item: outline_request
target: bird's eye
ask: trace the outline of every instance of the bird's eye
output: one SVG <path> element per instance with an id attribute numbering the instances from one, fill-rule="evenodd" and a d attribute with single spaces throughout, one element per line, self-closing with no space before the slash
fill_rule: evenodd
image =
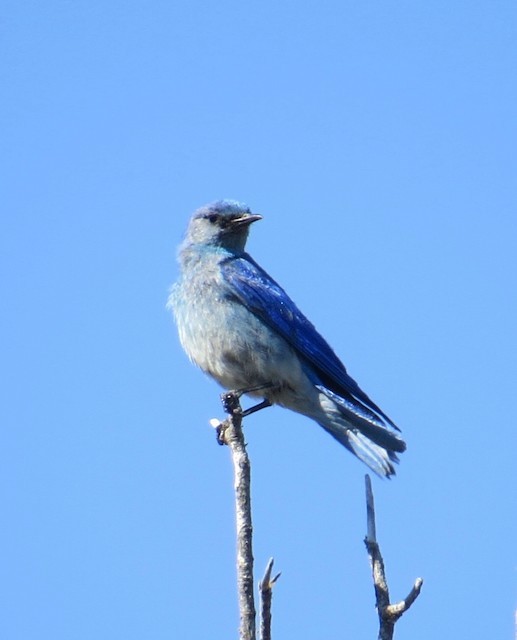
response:
<path id="1" fill-rule="evenodd" d="M 216 214 L 212 214 L 208 216 L 208 220 L 212 223 L 215 223 L 218 219 L 218 215 Z"/>

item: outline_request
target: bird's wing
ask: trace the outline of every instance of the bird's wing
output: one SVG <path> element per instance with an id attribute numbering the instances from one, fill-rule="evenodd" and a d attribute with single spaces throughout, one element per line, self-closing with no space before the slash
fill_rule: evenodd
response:
<path id="1" fill-rule="evenodd" d="M 236 299 L 277 332 L 308 362 L 322 384 L 347 401 L 348 409 L 371 420 L 379 420 L 379 415 L 395 428 L 398 429 L 389 417 L 377 406 L 348 374 L 344 366 L 328 344 L 301 312 L 285 292 L 248 254 L 241 254 L 224 260 L 221 264 L 222 273 L 230 296 Z"/>

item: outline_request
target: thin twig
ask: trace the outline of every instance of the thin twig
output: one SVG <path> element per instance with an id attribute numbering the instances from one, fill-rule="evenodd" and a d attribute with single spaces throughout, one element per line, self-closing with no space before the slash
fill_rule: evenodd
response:
<path id="1" fill-rule="evenodd" d="M 221 396 L 225 411 L 229 414 L 227 420 L 217 426 L 218 436 L 218 442 L 226 444 L 230 447 L 234 469 L 235 506 L 236 511 L 237 555 L 237 576 L 240 617 L 240 625 L 239 634 L 240 640 L 256 640 L 256 632 L 254 594 L 252 540 L 251 498 L 250 491 L 250 463 L 242 430 L 242 411 L 237 394 L 226 393 Z"/>
<path id="2" fill-rule="evenodd" d="M 261 600 L 261 613 L 260 636 L 261 640 L 271 640 L 271 618 L 272 590 L 273 586 L 280 576 L 280 573 L 276 574 L 272 579 L 271 576 L 274 561 L 272 557 L 267 564 L 264 576 L 259 585 Z"/>
<path id="3" fill-rule="evenodd" d="M 384 563 L 376 537 L 375 512 L 373 495 L 370 477 L 365 475 L 366 491 L 367 517 L 367 532 L 365 543 L 370 559 L 379 619 L 379 640 L 392 640 L 394 632 L 395 623 L 410 607 L 419 595 L 423 582 L 421 578 L 417 579 L 408 596 L 397 604 L 390 604 L 388 584 L 386 579 Z"/>

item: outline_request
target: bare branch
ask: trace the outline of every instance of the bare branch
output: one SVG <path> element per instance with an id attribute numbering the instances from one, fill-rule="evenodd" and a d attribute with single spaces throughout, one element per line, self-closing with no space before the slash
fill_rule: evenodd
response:
<path id="1" fill-rule="evenodd" d="M 405 611 L 407 611 L 419 595 L 423 582 L 422 578 L 418 578 L 406 599 L 394 604 L 390 604 L 388 584 L 386 579 L 384 563 L 376 537 L 375 512 L 373 495 L 370 477 L 365 475 L 367 512 L 367 532 L 365 543 L 370 559 L 380 626 L 378 640 L 392 640 L 395 624 Z"/>
<path id="2" fill-rule="evenodd" d="M 385 610 L 385 616 L 388 618 L 398 619 L 402 614 L 410 608 L 420 593 L 423 582 L 423 578 L 417 578 L 410 592 L 406 598 L 398 603 L 389 605 Z"/>
<path id="3" fill-rule="evenodd" d="M 224 393 L 221 397 L 225 410 L 229 414 L 227 420 L 217 425 L 218 442 L 229 445 L 231 452 L 234 469 L 234 480 L 236 519 L 237 549 L 237 576 L 240 617 L 240 627 L 239 634 L 240 640 L 256 640 L 256 632 L 254 594 L 252 540 L 251 498 L 250 491 L 250 463 L 242 430 L 242 412 L 238 394 Z"/>
<path id="4" fill-rule="evenodd" d="M 367 539 L 372 542 L 376 542 L 376 527 L 375 518 L 374 501 L 372 488 L 371 481 L 368 473 L 365 477 L 366 493 L 367 517 Z"/>
<path id="5" fill-rule="evenodd" d="M 260 636 L 261 640 L 271 640 L 271 615 L 272 593 L 272 587 L 281 575 L 280 573 L 276 574 L 272 579 L 271 576 L 274 561 L 272 557 L 268 562 L 263 579 L 262 580 L 259 585 L 261 600 L 261 615 Z"/>

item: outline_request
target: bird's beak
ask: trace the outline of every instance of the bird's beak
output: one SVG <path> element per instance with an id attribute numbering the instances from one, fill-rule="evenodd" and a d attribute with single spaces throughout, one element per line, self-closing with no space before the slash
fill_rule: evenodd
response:
<path id="1" fill-rule="evenodd" d="M 247 226 L 254 222 L 262 219 L 262 216 L 258 214 L 247 214 L 238 218 L 234 218 L 231 222 L 232 226 L 237 228 Z"/>

